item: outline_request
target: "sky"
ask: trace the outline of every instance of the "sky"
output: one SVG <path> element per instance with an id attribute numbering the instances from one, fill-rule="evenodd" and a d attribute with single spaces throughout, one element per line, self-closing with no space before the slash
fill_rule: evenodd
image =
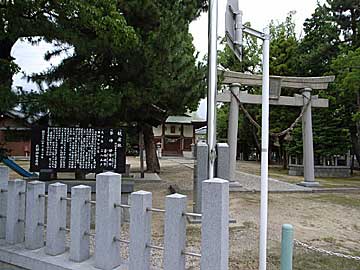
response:
<path id="1" fill-rule="evenodd" d="M 243 12 L 243 22 L 251 22 L 252 27 L 260 31 L 269 24 L 271 20 L 282 22 L 290 11 L 296 11 L 294 18 L 296 25 L 296 31 L 300 37 L 302 33 L 302 26 L 306 18 L 310 17 L 314 11 L 318 0 L 257 0 L 245 1 L 239 0 L 239 7 Z M 52 48 L 51 44 L 43 42 L 36 46 L 32 46 L 28 43 L 23 41 L 18 41 L 13 48 L 12 55 L 16 58 L 15 62 L 19 65 L 24 73 L 29 74 L 44 71 L 52 65 L 56 65 L 62 60 L 59 57 L 48 62 L 43 59 L 44 53 Z M 203 13 L 197 20 L 191 23 L 190 30 L 194 38 L 193 42 L 196 50 L 200 52 L 200 60 L 207 53 L 208 47 L 208 22 L 208 13 Z M 218 0 L 218 36 L 223 37 L 225 32 L 224 28 L 226 0 Z M 22 86 L 26 89 L 36 89 L 36 86 L 23 79 L 24 74 L 20 73 L 14 77 L 14 82 L 13 86 Z M 206 100 L 201 100 L 198 113 L 202 118 L 206 118 Z"/>

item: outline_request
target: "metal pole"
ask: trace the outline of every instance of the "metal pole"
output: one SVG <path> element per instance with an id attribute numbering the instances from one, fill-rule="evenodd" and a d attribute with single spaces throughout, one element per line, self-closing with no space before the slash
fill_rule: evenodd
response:
<path id="1" fill-rule="evenodd" d="M 264 29 L 263 56 L 263 71 L 262 94 L 262 117 L 261 160 L 261 195 L 260 218 L 260 236 L 259 259 L 259 270 L 266 270 L 266 259 L 267 237 L 267 230 L 268 208 L 268 152 L 269 130 L 269 61 L 270 39 L 270 33 L 268 27 Z"/>
<path id="2" fill-rule="evenodd" d="M 217 81 L 217 39 L 218 17 L 218 0 L 209 0 L 209 16 L 208 39 L 208 79 L 207 112 L 207 142 L 209 146 L 209 164 L 208 168 L 209 172 L 208 178 L 210 179 L 214 178 L 214 166 L 216 155 L 215 144 L 216 146 L 216 103 Z"/>
<path id="3" fill-rule="evenodd" d="M 280 268 L 280 270 L 292 270 L 293 250 L 293 226 L 289 224 L 283 224 L 282 227 L 281 251 Z"/>

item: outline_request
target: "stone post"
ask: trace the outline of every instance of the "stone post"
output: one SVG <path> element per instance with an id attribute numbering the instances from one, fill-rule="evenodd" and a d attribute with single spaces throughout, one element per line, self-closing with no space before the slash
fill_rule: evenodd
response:
<path id="1" fill-rule="evenodd" d="M 165 212 L 164 246 L 164 269 L 179 270 L 185 270 L 185 256 L 181 253 L 185 249 L 186 239 L 186 219 L 183 213 L 186 212 L 187 202 L 187 197 L 183 195 L 179 194 L 173 194 L 166 197 L 165 206 L 166 214 Z"/>
<path id="2" fill-rule="evenodd" d="M 202 182 L 208 179 L 208 159 L 209 147 L 206 143 L 202 142 L 198 142 L 196 148 L 196 158 L 194 170 L 193 196 L 193 211 L 196 213 L 201 213 L 201 205 L 202 197 L 201 199 L 202 189 Z"/>
<path id="3" fill-rule="evenodd" d="M 226 143 L 217 143 L 217 172 L 216 177 L 219 178 L 226 180 L 230 180 L 230 152 L 231 152 L 228 144 Z"/>
<path id="4" fill-rule="evenodd" d="M 229 180 L 234 181 L 235 181 L 236 162 L 237 148 L 238 131 L 239 109 L 239 104 L 236 98 L 231 93 L 232 91 L 235 95 L 239 95 L 240 91 L 240 86 L 242 85 L 238 84 L 235 83 L 230 85 L 230 91 L 231 97 L 229 113 L 228 136 L 228 142 L 230 150 L 230 158 L 229 163 L 230 171 Z"/>
<path id="5" fill-rule="evenodd" d="M 121 203 L 121 175 L 116 173 L 108 172 L 107 172 L 96 175 L 96 225 L 95 248 L 95 267 L 105 270 L 109 270 L 115 268 L 121 264 L 120 247 L 120 242 L 114 240 L 116 238 L 120 238 L 121 222 L 121 209 L 114 206 Z"/>
<path id="6" fill-rule="evenodd" d="M 15 244 L 20 243 L 24 241 L 25 221 L 25 195 L 26 183 L 24 180 L 16 179 L 8 182 L 8 189 L 7 208 L 6 231 L 6 241 L 10 244 Z"/>
<path id="7" fill-rule="evenodd" d="M 150 249 L 146 245 L 151 243 L 151 212 L 146 210 L 152 207 L 152 193 L 145 191 L 139 191 L 131 194 L 130 222 L 130 236 L 129 259 L 129 270 L 150 270 Z"/>
<path id="8" fill-rule="evenodd" d="M 302 119 L 303 146 L 303 156 L 304 178 L 304 182 L 299 184 L 308 187 L 319 186 L 319 183 L 315 181 L 314 170 L 314 157 L 313 144 L 312 121 L 312 116 L 311 103 L 310 103 L 307 108 Z M 311 95 L 312 89 L 310 88 L 306 88 L 301 91 L 304 97 L 304 107 L 309 102 L 311 102 Z"/>
<path id="9" fill-rule="evenodd" d="M 44 227 L 43 225 L 45 221 L 45 183 L 38 181 L 32 181 L 27 184 L 26 203 L 25 236 L 25 247 L 28 249 L 36 249 L 40 248 L 44 246 Z"/>
<path id="10" fill-rule="evenodd" d="M 229 182 L 222 179 L 216 178 L 211 180 L 207 180 L 203 182 L 203 211 L 202 215 L 201 246 L 202 253 L 200 270 L 228 270 L 229 244 Z"/>
<path id="11" fill-rule="evenodd" d="M 90 255 L 90 239 L 88 234 L 86 234 L 90 232 L 90 216 L 91 206 L 89 202 L 91 199 L 91 188 L 88 186 L 81 185 L 72 187 L 71 192 L 71 214 L 70 237 L 71 241 L 70 246 L 70 260 L 77 262 L 81 262 L 88 259 Z"/>
<path id="12" fill-rule="evenodd" d="M 46 246 L 45 250 L 46 254 L 55 256 L 64 253 L 66 249 L 66 231 L 64 230 L 66 227 L 66 220 L 67 216 L 66 213 L 67 205 L 67 201 L 63 198 L 67 198 L 67 185 L 60 183 L 56 183 L 48 185 L 48 195 L 47 218 L 46 241 Z"/>
<path id="13" fill-rule="evenodd" d="M 8 167 L 2 166 L 0 166 L 0 239 L 5 238 L 6 232 L 6 226 L 7 206 L 7 197 L 8 191 L 7 193 L 8 187 L 9 175 L 9 171 Z"/>

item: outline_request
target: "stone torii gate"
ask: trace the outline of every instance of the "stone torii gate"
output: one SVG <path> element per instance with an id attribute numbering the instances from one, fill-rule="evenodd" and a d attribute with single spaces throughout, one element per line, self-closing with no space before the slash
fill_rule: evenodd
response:
<path id="1" fill-rule="evenodd" d="M 319 98 L 311 95 L 312 90 L 326 90 L 329 83 L 334 81 L 335 76 L 313 77 L 296 77 L 270 76 L 270 105 L 277 105 L 303 107 L 306 106 L 304 114 L 302 118 L 303 150 L 304 182 L 299 184 L 310 187 L 320 185 L 315 181 L 314 172 L 314 156 L 313 145 L 312 122 L 312 116 L 311 107 L 323 108 L 328 107 L 328 100 Z M 261 104 L 261 95 L 248 94 L 247 91 L 240 91 L 240 85 L 253 86 L 262 86 L 262 75 L 257 75 L 247 74 L 230 71 L 219 71 L 219 75 L 223 78 L 222 84 L 229 85 L 231 90 L 227 90 L 217 95 L 217 102 L 230 103 L 228 133 L 228 142 L 230 150 L 230 180 L 234 181 L 235 177 L 237 145 L 239 109 L 239 102 L 246 104 Z M 286 96 L 281 96 L 281 88 L 287 88 L 300 89 L 303 95 L 296 94 L 292 97 Z M 308 105 L 308 101 L 311 101 Z"/>

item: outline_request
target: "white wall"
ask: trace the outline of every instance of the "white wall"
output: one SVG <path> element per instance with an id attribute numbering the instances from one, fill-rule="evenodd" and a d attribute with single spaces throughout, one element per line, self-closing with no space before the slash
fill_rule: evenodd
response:
<path id="1" fill-rule="evenodd" d="M 193 126 L 191 125 L 184 125 L 183 128 L 184 126 L 183 133 L 184 137 L 192 138 L 193 136 Z"/>
<path id="2" fill-rule="evenodd" d="M 163 136 L 162 135 L 162 125 L 157 126 L 159 127 L 153 127 L 154 136 L 157 137 Z"/>

